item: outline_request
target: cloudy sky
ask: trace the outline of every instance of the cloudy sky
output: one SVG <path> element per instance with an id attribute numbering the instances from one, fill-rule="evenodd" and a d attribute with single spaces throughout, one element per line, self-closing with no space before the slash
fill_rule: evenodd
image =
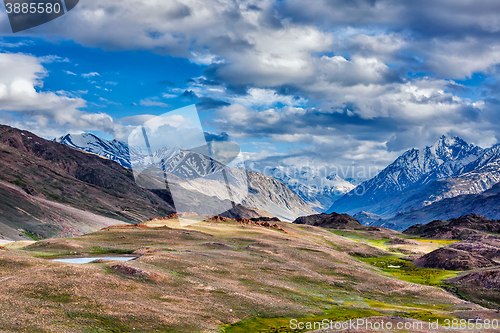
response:
<path id="1" fill-rule="evenodd" d="M 493 0 L 431 0 L 411 1 L 377 0 L 249 1 L 213 0 L 126 0 L 118 1 L 82 0 L 75 9 L 58 19 L 25 32 L 13 34 L 4 7 L 0 15 L 0 123 L 26 129 L 48 138 L 68 133 L 88 131 L 109 139 L 125 140 L 131 129 L 154 116 L 191 104 L 196 104 L 206 131 L 219 138 L 229 137 L 240 144 L 250 159 L 265 164 L 363 166 L 384 167 L 407 148 L 429 146 L 442 135 L 457 136 L 486 148 L 500 141 L 500 87 L 498 83 L 500 56 L 500 2 Z"/>

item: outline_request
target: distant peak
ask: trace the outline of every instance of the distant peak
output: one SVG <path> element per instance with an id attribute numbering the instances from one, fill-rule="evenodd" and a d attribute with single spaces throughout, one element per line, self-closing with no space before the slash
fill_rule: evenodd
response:
<path id="1" fill-rule="evenodd" d="M 461 138 L 457 136 L 453 137 L 449 137 L 445 135 L 442 135 L 438 141 L 433 145 L 431 147 L 443 147 L 463 146 L 469 146 L 469 144 Z"/>
<path id="2" fill-rule="evenodd" d="M 79 135 L 83 136 L 81 137 L 86 137 L 90 136 L 91 137 L 98 138 L 97 136 L 91 133 L 86 132 Z"/>

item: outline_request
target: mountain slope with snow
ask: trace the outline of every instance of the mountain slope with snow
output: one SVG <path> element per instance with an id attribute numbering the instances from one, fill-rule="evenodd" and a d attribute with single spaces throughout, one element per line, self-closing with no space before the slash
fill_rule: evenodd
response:
<path id="1" fill-rule="evenodd" d="M 177 149 L 162 149 L 152 152 L 153 156 L 135 147 L 129 147 L 125 144 L 115 140 L 111 141 L 101 139 L 89 133 L 78 135 L 68 135 L 52 140 L 71 147 L 108 158 L 128 168 L 132 168 L 136 171 L 141 170 L 141 166 L 148 166 L 152 157 L 157 170 L 161 173 L 166 172 L 172 179 L 179 178 L 177 185 L 193 193 L 201 193 L 220 200 L 225 200 L 227 195 L 227 184 L 216 175 L 224 169 L 228 169 L 228 177 L 237 171 L 227 168 L 222 164 L 196 151 Z M 270 177 L 247 170 L 244 176 L 244 181 L 235 181 L 235 183 L 244 184 L 245 190 L 237 191 L 242 204 L 246 206 L 263 210 L 283 220 L 293 221 L 299 216 L 314 214 L 316 212 L 302 199 L 281 182 Z M 248 196 L 244 197 L 246 191 L 247 184 L 249 188 Z M 190 181 L 197 178 L 197 181 Z M 186 196 L 187 201 L 191 200 Z M 237 190 L 237 186 L 232 190 Z"/>
<path id="2" fill-rule="evenodd" d="M 336 175 L 323 175 L 314 173 L 310 168 L 301 168 L 298 172 L 296 168 L 280 167 L 269 170 L 270 176 L 286 185 L 303 200 L 318 212 L 323 212 L 333 204 L 333 202 L 355 188 L 354 185 Z M 289 170 L 296 170 L 294 173 Z"/>
<path id="3" fill-rule="evenodd" d="M 407 151 L 375 177 L 361 184 L 355 189 L 334 203 L 328 211 L 344 212 L 353 214 L 364 211 L 388 217 L 411 210 L 421 208 L 444 199 L 466 194 L 476 194 L 484 192 L 500 181 L 499 163 L 500 157 L 498 145 L 488 149 L 484 149 L 467 143 L 458 137 L 448 138 L 443 136 L 433 145 L 420 149 L 412 149 Z"/>
<path id="4" fill-rule="evenodd" d="M 114 161 L 127 168 L 131 168 L 129 149 L 126 144 L 116 140 L 111 141 L 102 139 L 90 133 L 85 133 L 77 135 L 70 134 L 51 140 L 72 147 L 107 158 Z"/>

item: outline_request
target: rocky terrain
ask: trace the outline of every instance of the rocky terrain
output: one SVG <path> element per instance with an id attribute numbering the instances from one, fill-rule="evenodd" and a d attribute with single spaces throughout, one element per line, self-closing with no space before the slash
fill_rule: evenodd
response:
<path id="1" fill-rule="evenodd" d="M 500 220 L 492 220 L 478 214 L 470 214 L 445 221 L 437 220 L 431 222 L 424 225 L 416 224 L 404 231 L 405 234 L 418 235 L 425 238 L 446 239 L 466 240 L 491 241 L 497 239 L 498 235 L 491 235 L 491 233 L 498 234 L 500 233 Z"/>
<path id="2" fill-rule="evenodd" d="M 216 207 L 224 207 L 231 208 L 231 198 L 237 204 L 261 210 L 273 216 L 277 216 L 283 220 L 292 221 L 299 216 L 312 214 L 316 212 L 305 202 L 285 185 L 279 181 L 259 173 L 248 171 L 238 168 L 227 168 L 216 160 L 205 156 L 202 152 L 194 151 L 167 149 L 161 149 L 153 153 L 153 158 L 158 164 L 158 170 L 164 170 L 155 176 L 166 179 L 176 202 L 172 201 L 172 195 L 161 191 L 162 186 L 166 188 L 165 184 L 148 186 L 150 182 L 139 181 L 140 185 L 146 188 L 157 188 L 153 192 L 174 205 L 178 211 L 193 211 L 199 214 L 222 214 L 225 209 L 221 211 Z M 119 163 L 125 167 L 133 166 L 137 173 L 149 159 L 148 154 L 135 147 L 129 147 L 121 142 L 104 140 L 89 133 L 79 135 L 69 135 L 53 140 L 62 144 L 66 145 L 108 158 Z M 232 197 L 228 196 L 228 183 L 231 190 Z M 226 175 L 220 173 L 224 168 Z M 235 147 L 228 147 L 229 151 Z M 165 177 L 163 171 L 167 172 Z"/>
<path id="3" fill-rule="evenodd" d="M 62 145 L 42 139 L 31 133 L 0 125 L 0 228 L 3 236 L 12 239 L 44 238 L 58 236 L 75 236 L 121 221 L 136 222 L 155 215 L 167 215 L 175 210 L 168 200 L 163 200 L 153 193 L 137 186 L 131 171 L 110 160 Z M 164 196 L 168 199 L 169 193 L 165 191 Z"/>
<path id="4" fill-rule="evenodd" d="M 333 213 L 329 214 L 323 213 L 314 215 L 301 217 L 297 218 L 294 222 L 296 224 L 304 224 L 326 228 L 341 229 L 365 229 L 366 227 L 362 225 L 359 221 L 352 217 L 347 214 L 341 214 Z"/>
<path id="5" fill-rule="evenodd" d="M 417 266 L 431 268 L 435 268 L 453 270 L 469 270 L 496 266 L 500 265 L 495 261 L 500 255 L 500 221 L 496 220 L 491 220 L 477 214 L 470 214 L 446 221 L 437 220 L 424 225 L 415 225 L 404 231 L 405 234 L 412 235 L 417 235 L 424 238 L 433 239 L 440 239 L 457 240 L 462 242 L 451 244 L 449 248 L 442 248 L 431 252 L 421 257 L 414 261 Z"/>
<path id="6" fill-rule="evenodd" d="M 59 143 L 78 149 L 104 157 L 114 161 L 127 168 L 131 168 L 129 146 L 117 140 L 104 140 L 90 133 L 82 133 L 84 134 L 74 135 L 70 134 L 51 140 L 58 143 Z"/>
<path id="7" fill-rule="evenodd" d="M 167 216 L 175 211 L 171 191 L 176 191 L 177 211 L 191 211 L 196 210 L 200 213 L 221 213 L 217 208 L 226 201 L 225 205 L 231 208 L 231 203 L 226 199 L 194 192 L 174 183 L 163 189 L 149 190 L 137 185 L 132 170 L 123 167 L 112 160 L 65 145 L 45 140 L 31 133 L 6 126 L 0 126 L 0 237 L 13 240 L 24 239 L 37 239 L 64 236 L 68 237 L 80 235 L 122 221 L 133 223 L 155 216 Z M 231 213 L 233 217 L 280 216 L 280 218 L 292 220 L 301 215 L 315 212 L 284 185 L 270 178 L 249 173 L 248 178 L 253 191 L 244 203 L 256 208 L 240 208 Z M 258 209 L 263 208 L 276 214 L 270 214 Z M 214 212 L 207 211 L 207 207 L 214 207 Z"/>
<path id="8" fill-rule="evenodd" d="M 459 293 L 468 299 L 483 306 L 491 308 L 500 308 L 500 269 L 485 269 L 463 274 L 459 276 L 448 279 L 447 282 L 456 286 Z"/>
<path id="9" fill-rule="evenodd" d="M 442 269 L 457 271 L 463 271 L 494 266 L 498 266 L 498 264 L 491 260 L 479 254 L 476 254 L 465 250 L 461 250 L 454 248 L 440 248 L 416 259 L 414 262 L 418 267 Z"/>
<path id="10" fill-rule="evenodd" d="M 479 194 L 472 194 L 462 195 L 452 198 L 442 200 L 425 207 L 400 214 L 388 219 L 382 219 L 374 222 L 374 224 L 399 230 L 403 230 L 415 224 L 421 224 L 430 222 L 434 220 L 445 220 L 473 213 L 482 215 L 492 219 L 500 219 L 500 184 L 495 184 L 491 189 Z"/>
<path id="11" fill-rule="evenodd" d="M 267 170 L 266 175 L 271 177 L 284 184 L 309 206 L 319 211 L 323 211 L 331 206 L 333 202 L 354 188 L 352 184 L 336 175 L 323 175 L 315 174 L 311 169 L 305 168 L 300 169 L 289 167 L 278 167 Z M 117 162 L 126 168 L 132 168 L 132 162 L 138 163 L 148 157 L 148 153 L 142 151 L 136 147 L 131 147 L 117 140 L 104 140 L 90 133 L 78 134 L 70 134 L 54 139 L 53 141 L 105 157 Z M 199 154 L 187 151 L 183 152 L 172 150 L 153 152 L 154 159 L 161 161 L 161 167 L 169 173 L 176 174 L 185 166 L 193 173 L 191 166 L 198 164 L 205 159 Z M 204 176 L 206 173 L 193 172 L 200 176 Z M 186 173 L 179 174 L 184 177 Z M 182 166 L 178 164 L 182 161 Z"/>

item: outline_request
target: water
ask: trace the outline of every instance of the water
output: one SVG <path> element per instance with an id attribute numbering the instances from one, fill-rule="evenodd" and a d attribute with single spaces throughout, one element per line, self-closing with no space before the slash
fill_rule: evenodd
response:
<path id="1" fill-rule="evenodd" d="M 54 261 L 66 263 L 79 264 L 84 264 L 89 263 L 95 260 L 108 260 L 125 261 L 129 261 L 133 259 L 136 259 L 138 257 L 122 257 L 117 256 L 115 257 L 90 257 L 72 258 L 52 259 L 50 260 Z"/>

